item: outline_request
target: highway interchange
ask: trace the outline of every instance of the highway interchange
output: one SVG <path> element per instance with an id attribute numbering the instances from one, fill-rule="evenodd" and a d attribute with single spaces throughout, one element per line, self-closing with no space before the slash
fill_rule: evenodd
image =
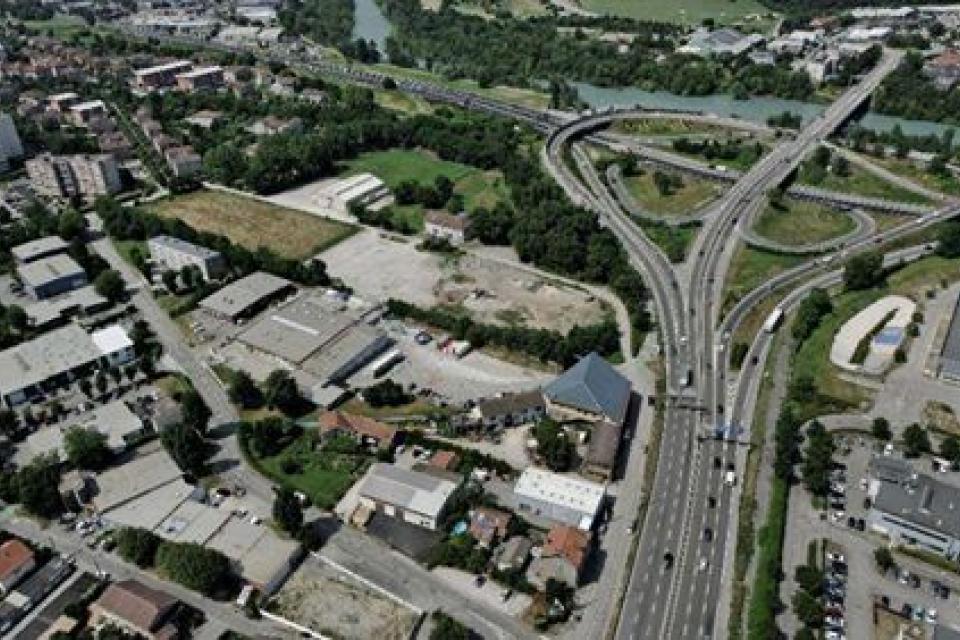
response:
<path id="1" fill-rule="evenodd" d="M 767 296 L 793 286 L 791 293 L 780 303 L 787 309 L 798 303 L 811 288 L 838 283 L 841 271 L 824 258 L 813 259 L 770 280 L 764 287 L 748 294 L 721 320 L 718 306 L 730 258 L 739 238 L 758 214 L 769 190 L 782 183 L 810 151 L 849 118 L 899 62 L 900 54 L 887 50 L 878 65 L 791 139 L 780 143 L 737 181 L 703 216 L 703 227 L 691 252 L 692 262 L 674 268 L 661 250 L 644 235 L 603 182 L 580 145 L 580 139 L 623 151 L 623 137 L 597 132 L 617 117 L 638 117 L 638 109 L 579 115 L 521 107 L 420 80 L 393 78 L 396 89 L 425 98 L 520 121 L 548 134 L 542 157 L 545 166 L 574 202 L 596 212 L 600 221 L 618 237 L 652 293 L 666 369 L 667 391 L 665 422 L 656 473 L 636 555 L 615 633 L 618 640 L 725 637 L 723 591 L 732 581 L 732 531 L 736 530 L 739 487 L 726 485 L 723 479 L 729 464 L 738 473 L 743 468 L 752 410 L 759 385 L 763 359 L 734 376 L 725 357 L 728 341 L 744 318 Z M 371 87 L 382 87 L 389 76 L 362 68 L 304 57 L 275 60 L 304 70 Z M 854 241 L 842 250 L 841 258 L 902 236 L 960 212 L 952 202 L 943 209 L 923 216 L 885 233 Z M 750 348 L 751 355 L 765 356 L 772 336 L 760 331 Z M 888 256 L 887 261 L 914 258 L 929 250 L 920 246 Z M 565 153 L 568 148 L 576 170 L 567 165 Z M 725 438 L 713 438 L 718 426 L 724 430 Z M 713 540 L 703 540 L 709 527 Z"/>

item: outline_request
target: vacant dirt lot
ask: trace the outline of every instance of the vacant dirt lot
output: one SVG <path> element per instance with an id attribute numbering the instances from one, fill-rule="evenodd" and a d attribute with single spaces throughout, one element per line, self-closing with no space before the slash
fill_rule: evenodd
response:
<path id="1" fill-rule="evenodd" d="M 344 239 L 354 232 L 354 227 L 343 223 L 282 207 L 255 199 L 224 192 L 204 190 L 164 200 L 150 206 L 158 215 L 178 218 L 196 229 L 226 236 L 234 242 L 251 250 L 264 246 L 285 257 L 296 259 L 304 259 Z"/>
<path id="2" fill-rule="evenodd" d="M 607 312 L 605 304 L 588 292 L 551 279 L 544 278 L 504 261 L 469 254 L 451 258 L 415 250 L 415 240 L 395 240 L 369 229 L 320 254 L 331 274 L 340 277 L 360 295 L 372 299 L 397 298 L 423 306 L 444 305 L 460 306 L 470 311 L 475 319 L 482 322 L 505 325 L 515 324 L 552 329 L 565 333 L 576 324 L 587 325 L 601 321 Z"/>
<path id="3" fill-rule="evenodd" d="M 419 615 L 412 610 L 388 598 L 351 577 L 313 558 L 308 558 L 268 604 L 269 611 L 326 636 L 346 640 L 404 640 L 409 637 Z"/>

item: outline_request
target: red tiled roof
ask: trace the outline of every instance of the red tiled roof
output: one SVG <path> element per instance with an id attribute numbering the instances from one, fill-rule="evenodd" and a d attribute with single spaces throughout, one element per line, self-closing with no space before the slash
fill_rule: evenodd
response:
<path id="1" fill-rule="evenodd" d="M 33 551 L 22 542 L 16 539 L 11 539 L 0 545 L 0 580 L 5 580 L 34 558 Z"/>
<path id="2" fill-rule="evenodd" d="M 590 533 L 568 526 L 554 526 L 548 533 L 546 541 L 543 547 L 543 557 L 557 556 L 565 558 L 578 570 L 582 568 L 588 555 L 590 540 Z"/>
<path id="3" fill-rule="evenodd" d="M 95 603 L 109 613 L 140 629 L 153 630 L 166 614 L 177 602 L 175 598 L 166 593 L 152 589 L 139 582 L 131 580 L 127 580 L 111 584 Z"/>
<path id="4" fill-rule="evenodd" d="M 478 507 L 472 513 L 469 531 L 472 536 L 479 541 L 489 543 L 495 534 L 501 539 L 506 538 L 508 525 L 512 517 L 510 513 L 497 509 L 486 507 Z"/>
<path id="5" fill-rule="evenodd" d="M 430 466 L 444 470 L 451 470 L 456 467 L 459 461 L 459 457 L 455 452 L 444 450 L 439 450 L 432 455 L 428 463 Z"/>
<path id="6" fill-rule="evenodd" d="M 322 434 L 334 430 L 348 431 L 358 435 L 374 438 L 383 445 L 389 445 L 395 437 L 397 432 L 396 428 L 364 416 L 336 411 L 328 411 L 320 415 L 318 422 Z"/>

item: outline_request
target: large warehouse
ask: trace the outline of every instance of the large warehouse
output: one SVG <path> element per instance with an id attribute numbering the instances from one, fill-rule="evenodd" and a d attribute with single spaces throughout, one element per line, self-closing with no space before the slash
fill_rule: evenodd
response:
<path id="1" fill-rule="evenodd" d="M 120 366 L 133 360 L 135 356 L 132 343 L 123 329 L 115 325 L 89 334 L 78 325 L 71 324 L 0 352 L 0 403 L 12 408 L 34 397 L 43 396 L 48 386 L 65 384 L 99 367 L 111 367 Z"/>
<path id="2" fill-rule="evenodd" d="M 339 298 L 315 293 L 303 295 L 264 315 L 238 336 L 238 340 L 251 349 L 274 356 L 293 365 L 322 383 L 341 381 L 367 364 L 393 344 L 393 340 L 381 331 L 367 324 L 367 313 L 351 309 Z"/>
<path id="3" fill-rule="evenodd" d="M 521 514 L 526 513 L 576 527 L 582 530 L 590 530 L 604 500 L 606 494 L 605 485 L 567 475 L 563 475 L 532 467 L 527 467 L 515 483 L 514 492 L 517 507 Z"/>
<path id="4" fill-rule="evenodd" d="M 200 302 L 200 307 L 214 315 L 234 322 L 253 315 L 273 302 L 293 293 L 296 289 L 291 281 L 265 272 L 258 271 L 230 283 Z"/>
<path id="5" fill-rule="evenodd" d="M 960 299 L 959 297 L 952 315 L 941 353 L 940 362 L 940 377 L 955 382 L 960 382 Z"/>

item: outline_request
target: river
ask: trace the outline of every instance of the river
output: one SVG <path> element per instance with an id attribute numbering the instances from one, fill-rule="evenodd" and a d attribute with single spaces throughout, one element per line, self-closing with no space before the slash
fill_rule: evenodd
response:
<path id="1" fill-rule="evenodd" d="M 385 43 L 392 30 L 392 26 L 374 0 L 354 0 L 355 7 L 354 22 L 352 37 L 374 42 L 382 55 L 385 51 Z"/>
<path id="2" fill-rule="evenodd" d="M 778 115 L 786 111 L 801 115 L 805 120 L 809 120 L 825 110 L 825 105 L 770 97 L 752 97 L 748 100 L 736 100 L 729 94 L 720 94 L 705 96 L 682 96 L 664 92 L 652 92 L 633 87 L 615 88 L 600 87 L 585 83 L 571 83 L 579 92 L 580 98 L 592 107 L 623 106 L 640 105 L 647 108 L 698 111 L 726 116 L 734 116 L 763 123 L 771 116 Z M 860 122 L 864 127 L 881 131 L 888 131 L 898 124 L 906 135 L 940 134 L 955 127 L 927 121 L 908 120 L 869 112 Z"/>

